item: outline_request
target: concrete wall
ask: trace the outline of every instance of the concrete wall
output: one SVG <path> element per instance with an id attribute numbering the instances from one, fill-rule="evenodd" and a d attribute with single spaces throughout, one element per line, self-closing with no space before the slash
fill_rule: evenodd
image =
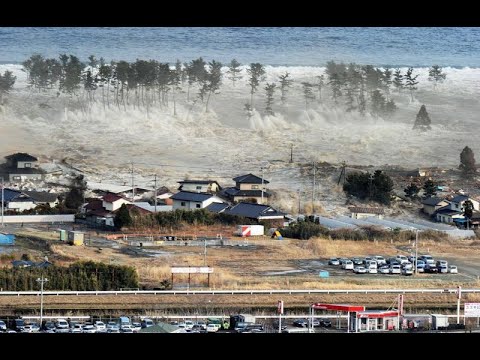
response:
<path id="1" fill-rule="evenodd" d="M 67 215 L 4 215 L 4 223 L 46 223 L 59 222 L 63 222 L 74 223 L 74 214 L 69 214 Z"/>
<path id="2" fill-rule="evenodd" d="M 37 205 L 32 202 L 18 201 L 20 202 L 10 201 L 7 206 L 8 211 L 9 210 L 13 210 L 19 212 L 21 212 L 25 210 L 29 210 L 35 208 Z"/>

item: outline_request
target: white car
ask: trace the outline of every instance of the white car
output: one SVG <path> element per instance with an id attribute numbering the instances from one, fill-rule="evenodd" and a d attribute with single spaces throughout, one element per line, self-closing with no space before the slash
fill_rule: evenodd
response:
<path id="1" fill-rule="evenodd" d="M 390 274 L 401 274 L 401 266 L 399 265 L 392 265 L 390 268 Z"/>
<path id="2" fill-rule="evenodd" d="M 96 333 L 97 331 L 93 324 L 89 323 L 88 323 L 83 326 L 83 333 Z"/>
<path id="3" fill-rule="evenodd" d="M 365 274 L 367 271 L 368 270 L 364 267 L 362 266 L 358 266 L 354 268 L 353 271 L 358 274 Z"/>
<path id="4" fill-rule="evenodd" d="M 134 331 L 134 327 L 132 325 L 126 324 L 121 326 L 120 331 L 122 333 L 133 333 Z"/>
<path id="5" fill-rule="evenodd" d="M 141 323 L 137 322 L 134 322 L 132 323 L 133 329 L 134 332 L 139 332 L 142 328 Z"/>
<path id="6" fill-rule="evenodd" d="M 458 269 L 456 265 L 450 265 L 448 268 L 448 272 L 453 274 L 457 274 L 458 273 Z"/>
<path id="7" fill-rule="evenodd" d="M 100 333 L 104 333 L 107 332 L 107 328 L 104 322 L 100 321 L 95 321 L 94 326 L 96 330 L 96 332 Z"/>
<path id="8" fill-rule="evenodd" d="M 342 269 L 348 270 L 352 270 L 354 269 L 354 265 L 352 261 L 351 260 L 347 260 L 341 265 Z"/>
<path id="9" fill-rule="evenodd" d="M 71 333 L 83 333 L 83 325 L 78 323 L 76 324 L 74 324 L 74 325 L 70 330 Z"/>
<path id="10" fill-rule="evenodd" d="M 408 276 L 413 275 L 413 271 L 412 268 L 408 267 L 409 268 L 405 267 L 401 270 L 401 274 Z"/>
<path id="11" fill-rule="evenodd" d="M 217 332 L 219 329 L 216 324 L 212 324 L 212 323 L 207 325 L 207 332 Z"/>
<path id="12" fill-rule="evenodd" d="M 7 327 L 5 322 L 1 320 L 0 321 L 0 331 L 7 331 Z"/>
<path id="13" fill-rule="evenodd" d="M 378 271 L 383 274 L 390 274 L 390 267 L 386 266 L 383 266 L 379 268 Z"/>
<path id="14" fill-rule="evenodd" d="M 186 320 L 184 321 L 185 325 L 185 329 L 188 331 L 192 330 L 194 323 L 190 320 Z"/>

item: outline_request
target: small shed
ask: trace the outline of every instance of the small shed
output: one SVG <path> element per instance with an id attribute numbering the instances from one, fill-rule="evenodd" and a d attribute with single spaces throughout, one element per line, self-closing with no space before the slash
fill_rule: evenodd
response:
<path id="1" fill-rule="evenodd" d="M 84 245 L 84 234 L 83 232 L 73 231 L 69 231 L 68 234 L 68 242 L 69 244 L 79 246 Z"/>
<path id="2" fill-rule="evenodd" d="M 67 241 L 67 231 L 62 229 L 58 229 L 59 235 L 59 240 L 62 241 Z"/>

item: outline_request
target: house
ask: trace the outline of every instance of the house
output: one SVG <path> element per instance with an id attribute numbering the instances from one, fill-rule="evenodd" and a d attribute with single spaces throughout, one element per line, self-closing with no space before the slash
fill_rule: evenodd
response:
<path id="1" fill-rule="evenodd" d="M 375 207 L 349 207 L 349 209 L 351 213 L 351 218 L 357 219 L 361 219 L 369 217 L 376 217 L 380 219 L 382 219 L 384 215 L 384 210 L 383 208 Z"/>
<path id="2" fill-rule="evenodd" d="M 425 177 L 430 175 L 430 172 L 426 169 L 421 169 L 419 168 L 412 171 L 409 171 L 407 174 L 407 176 L 418 178 L 419 177 Z"/>
<path id="3" fill-rule="evenodd" d="M 157 206 L 152 205 L 148 202 L 135 202 L 134 204 L 135 206 L 143 209 L 148 211 L 152 213 L 159 212 L 172 211 L 174 206 L 170 205 L 165 205 L 157 204 Z"/>
<path id="4" fill-rule="evenodd" d="M 36 205 L 47 205 L 47 204 L 52 208 L 56 206 L 59 202 L 58 198 L 59 196 L 58 194 L 54 193 L 45 192 L 29 191 L 22 191 L 23 193 L 27 195 L 33 200 Z"/>
<path id="5" fill-rule="evenodd" d="M 283 226 L 286 214 L 282 212 L 276 210 L 272 207 L 268 205 L 257 204 L 253 203 L 248 203 L 240 202 L 223 211 L 226 214 L 239 216 L 258 221 L 265 221 L 269 222 L 273 226 Z"/>
<path id="6" fill-rule="evenodd" d="M 125 198 L 131 199 L 133 194 L 135 194 L 135 199 L 139 198 L 146 193 L 153 190 L 136 186 L 132 187 L 133 186 L 119 185 L 106 183 L 87 181 L 87 189 L 91 190 L 94 193 L 102 196 L 109 194 L 113 194 L 121 196 Z"/>
<path id="7" fill-rule="evenodd" d="M 459 194 L 461 195 L 457 195 L 452 199 L 450 201 L 450 209 L 463 212 L 463 205 L 465 201 L 470 200 L 472 202 L 474 209 L 475 210 L 479 211 L 480 209 L 480 203 L 466 195 L 463 195 Z"/>
<path id="8" fill-rule="evenodd" d="M 198 192 L 203 193 L 210 193 L 215 194 L 221 190 L 221 188 L 217 181 L 209 180 L 185 180 L 177 182 L 182 185 L 177 189 L 180 191 Z"/>
<path id="9" fill-rule="evenodd" d="M 235 202 L 239 202 L 245 200 L 249 200 L 254 199 L 258 203 L 262 203 L 262 194 L 264 200 L 272 195 L 266 191 L 265 185 L 269 183 L 268 181 L 250 173 L 250 174 L 240 176 L 233 178 L 236 184 L 235 187 L 226 188 L 222 193 L 228 200 Z"/>
<path id="10" fill-rule="evenodd" d="M 430 197 L 422 201 L 423 207 L 423 211 L 427 214 L 431 216 L 433 216 L 437 210 L 446 206 L 450 203 L 444 199 L 439 198 L 435 197 Z"/>
<path id="11" fill-rule="evenodd" d="M 180 209 L 192 210 L 205 208 L 213 203 L 223 203 L 222 199 L 214 195 L 205 193 L 200 193 L 184 191 L 180 191 L 179 193 L 173 195 L 171 198 L 173 201 L 173 210 Z"/>
<path id="12" fill-rule="evenodd" d="M 19 182 L 27 180 L 43 180 L 44 171 L 38 168 L 37 158 L 26 153 L 14 153 L 16 154 L 9 155 L 4 158 L 7 160 L 5 170 L 8 174 L 9 180 L 11 182 Z"/>
<path id="13" fill-rule="evenodd" d="M 463 212 L 450 209 L 450 204 L 438 209 L 435 213 L 435 217 L 438 222 L 441 222 L 449 224 L 454 224 L 456 219 L 457 220 L 464 219 L 464 217 Z"/>
<path id="14" fill-rule="evenodd" d="M 225 203 L 212 203 L 206 207 L 206 210 L 217 213 L 220 213 L 224 211 L 228 208 L 229 208 L 229 205 Z"/>
<path id="15" fill-rule="evenodd" d="M 131 202 L 120 196 L 115 194 L 110 193 L 105 195 L 102 198 L 102 207 L 107 211 L 114 211 L 118 209 L 124 204 L 130 204 Z"/>
<path id="16" fill-rule="evenodd" d="M 3 193 L 3 197 L 4 205 L 6 211 L 21 212 L 35 208 L 38 205 L 34 203 L 33 199 L 21 191 L 8 189 L 4 189 Z"/>

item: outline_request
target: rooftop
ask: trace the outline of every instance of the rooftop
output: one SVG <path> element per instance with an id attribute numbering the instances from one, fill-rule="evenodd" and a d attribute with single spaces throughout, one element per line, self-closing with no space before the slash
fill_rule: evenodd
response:
<path id="1" fill-rule="evenodd" d="M 28 161 L 38 161 L 38 159 L 36 157 L 32 156 L 27 153 L 16 153 L 11 155 L 5 156 L 5 159 L 9 160 L 25 162 Z"/>
<path id="2" fill-rule="evenodd" d="M 171 199 L 176 200 L 183 201 L 187 201 L 202 202 L 210 198 L 215 195 L 203 193 L 189 192 L 185 191 L 181 191 L 171 196 Z"/>
<path id="3" fill-rule="evenodd" d="M 250 173 L 249 174 L 238 176 L 232 179 L 237 183 L 258 184 L 262 184 L 262 178 L 259 177 Z M 264 179 L 263 178 L 263 183 L 266 184 L 267 184 L 270 182 Z"/>

